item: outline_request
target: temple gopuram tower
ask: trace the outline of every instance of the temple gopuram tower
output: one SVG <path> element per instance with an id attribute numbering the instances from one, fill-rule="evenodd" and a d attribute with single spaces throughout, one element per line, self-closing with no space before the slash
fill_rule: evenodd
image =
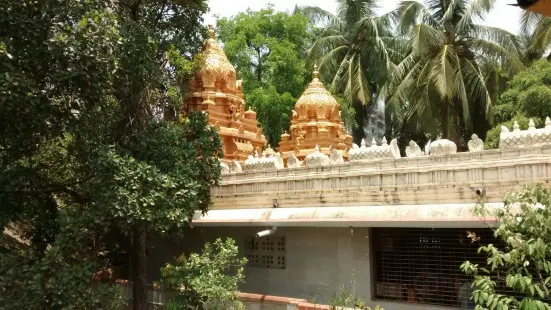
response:
<path id="1" fill-rule="evenodd" d="M 204 43 L 202 54 L 204 62 L 201 68 L 192 81 L 190 88 L 190 94 L 184 105 L 184 114 L 194 111 L 204 111 L 208 113 L 208 122 L 217 128 L 223 144 L 224 157 L 222 161 L 229 162 L 234 160 L 244 163 L 249 154 L 254 154 L 255 150 L 261 153 L 266 140 L 261 130 L 258 126 L 255 112 L 251 110 L 245 111 L 244 104 L 244 96 L 242 92 L 241 80 L 236 80 L 236 72 L 222 49 L 216 40 L 213 26 L 209 25 L 210 38 Z"/>
<path id="2" fill-rule="evenodd" d="M 336 149 L 346 160 L 348 156 L 348 151 L 352 145 L 352 136 L 346 134 L 343 123 L 340 116 L 339 104 L 318 78 L 319 73 L 315 65 L 313 75 L 313 79 L 296 103 L 292 115 L 290 130 L 282 135 L 278 150 L 282 155 L 285 162 L 293 153 L 301 162 L 309 154 L 315 152 L 316 144 L 319 148 L 319 151 L 327 155 L 331 154 L 332 149 Z"/>

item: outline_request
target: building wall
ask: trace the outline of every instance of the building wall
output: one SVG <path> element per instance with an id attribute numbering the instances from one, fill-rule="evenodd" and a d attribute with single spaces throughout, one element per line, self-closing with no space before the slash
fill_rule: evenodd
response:
<path id="1" fill-rule="evenodd" d="M 419 309 L 449 309 L 424 305 L 415 305 L 402 302 L 372 301 L 371 297 L 370 256 L 369 228 L 331 228 L 316 228 L 280 227 L 274 236 L 285 236 L 286 242 L 286 269 L 253 268 L 248 266 L 245 270 L 246 279 L 240 288 L 242 292 L 299 298 L 326 304 L 329 297 L 340 285 L 351 286 L 357 295 L 363 298 L 369 306 L 382 305 L 386 310 Z M 226 227 L 222 228 L 208 227 L 197 227 L 185 231 L 185 238 L 179 242 L 172 242 L 165 240 L 160 240 L 153 242 L 157 247 L 153 249 L 149 260 L 151 280 L 157 280 L 159 276 L 159 268 L 184 251 L 199 252 L 205 241 L 212 241 L 219 237 L 230 237 L 235 239 L 240 249 L 240 254 L 244 256 L 245 238 L 252 236 L 262 229 L 257 227 Z"/>
<path id="2" fill-rule="evenodd" d="M 485 187 L 485 202 L 502 202 L 504 193 L 520 189 L 526 184 L 539 182 L 546 183 L 551 179 L 551 144 L 540 147 L 474 152 L 467 152 L 448 155 L 366 161 L 319 167 L 304 167 L 292 169 L 268 170 L 256 170 L 224 175 L 220 186 L 212 188 L 213 209 L 236 209 L 271 208 L 276 200 L 280 208 L 293 207 L 316 207 L 331 206 L 336 207 L 382 205 L 405 205 L 455 203 L 470 203 L 477 198 L 473 190 L 474 187 Z"/>

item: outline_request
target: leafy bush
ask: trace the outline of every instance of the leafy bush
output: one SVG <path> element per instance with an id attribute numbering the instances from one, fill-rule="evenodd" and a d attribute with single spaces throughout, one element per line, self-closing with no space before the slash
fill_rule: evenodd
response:
<path id="1" fill-rule="evenodd" d="M 331 309 L 340 309 L 369 310 L 373 309 L 365 305 L 363 298 L 359 297 L 352 292 L 352 288 L 341 285 L 336 291 L 329 299 L 328 303 Z M 372 310 L 385 310 L 377 306 Z"/>
<path id="2" fill-rule="evenodd" d="M 532 63 L 530 67 L 516 75 L 509 83 L 509 89 L 503 93 L 499 101 L 493 108 L 494 114 L 494 122 L 495 126 L 487 132 L 486 140 L 485 144 L 486 148 L 497 148 L 499 145 L 499 135 L 502 125 L 511 128 L 515 119 L 517 120 L 522 129 L 526 129 L 530 117 L 533 119 L 537 127 L 541 126 L 546 117 L 551 115 L 551 63 L 547 61 L 543 60 Z"/>
<path id="3" fill-rule="evenodd" d="M 472 297 L 477 309 L 517 309 L 521 310 L 544 309 L 551 309 L 550 301 L 551 277 L 551 202 L 550 190 L 540 185 L 526 187 L 521 192 L 505 195 L 505 208 L 491 211 L 481 206 L 476 210 L 479 215 L 492 215 L 497 217 L 500 221 L 499 227 L 495 231 L 495 236 L 504 242 L 505 247 L 499 248 L 494 244 L 482 245 L 478 251 L 487 254 L 487 267 L 483 268 L 468 261 L 462 264 L 461 269 L 467 274 L 474 276 Z M 507 293 L 495 291 L 498 281 L 505 284 L 511 291 Z M 478 242 L 480 238 L 475 235 L 470 235 L 474 242 Z"/>
<path id="4" fill-rule="evenodd" d="M 551 116 L 551 88 L 546 85 L 538 85 L 530 88 L 523 92 L 519 96 L 519 102 L 521 105 L 523 112 L 528 116 L 536 117 L 540 117 Z"/>
<path id="5" fill-rule="evenodd" d="M 201 254 L 192 254 L 187 258 L 183 255 L 179 257 L 174 265 L 168 264 L 161 270 L 163 287 L 177 291 L 178 295 L 168 302 L 167 309 L 192 309 L 196 310 L 209 309 L 242 309 L 243 305 L 237 298 L 238 284 L 244 280 L 243 269 L 248 260 L 238 257 L 238 248 L 233 239 L 228 238 L 224 241 L 218 238 L 213 244 L 206 243 Z"/>

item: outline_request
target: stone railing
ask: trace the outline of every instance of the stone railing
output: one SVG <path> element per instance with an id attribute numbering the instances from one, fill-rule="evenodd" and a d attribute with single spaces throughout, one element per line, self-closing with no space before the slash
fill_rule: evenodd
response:
<path id="1" fill-rule="evenodd" d="M 500 136 L 500 149 L 504 149 L 518 147 L 525 147 L 551 144 L 551 121 L 548 116 L 546 119 L 544 128 L 537 129 L 533 120 L 530 118 L 528 130 L 520 130 L 518 123 L 515 121 L 512 133 L 507 127 L 503 126 Z"/>
<path id="2" fill-rule="evenodd" d="M 354 206 L 388 204 L 429 204 L 474 202 L 479 196 L 487 201 L 501 201 L 505 192 L 519 188 L 525 184 L 537 182 L 547 182 L 551 180 L 551 141 L 534 143 L 526 138 L 517 138 L 518 142 L 502 145 L 499 150 L 483 150 L 483 142 L 475 134 L 469 144 L 469 152 L 458 152 L 455 144 L 448 140 L 438 140 L 431 143 L 428 156 L 413 141 L 406 150 L 408 157 L 400 158 L 396 153 L 394 143 L 368 147 L 364 145 L 353 149 L 364 150 L 365 157 L 361 158 L 357 155 L 348 162 L 322 158 L 321 153 L 315 155 L 312 163 L 305 159 L 305 165 L 293 168 L 250 170 L 246 169 L 242 172 L 225 174 L 219 187 L 212 189 L 214 209 L 279 207 Z M 502 133 L 501 141 L 512 141 L 513 137 L 524 137 L 535 132 L 544 135 L 551 133 L 551 125 L 541 130 L 514 131 L 509 133 Z"/>

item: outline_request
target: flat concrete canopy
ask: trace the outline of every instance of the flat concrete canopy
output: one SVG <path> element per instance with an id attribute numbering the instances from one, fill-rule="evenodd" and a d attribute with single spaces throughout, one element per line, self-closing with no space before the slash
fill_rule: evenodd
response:
<path id="1" fill-rule="evenodd" d="M 342 207 L 322 207 L 239 209 L 211 210 L 204 216 L 199 212 L 195 214 L 192 224 L 196 226 L 276 226 L 299 227 L 392 227 L 467 228 L 490 227 L 496 224 L 496 219 L 492 217 L 481 217 L 473 214 L 476 203 L 469 204 L 404 205 L 364 206 Z M 502 208 L 504 203 L 486 203 L 485 207 L 491 209 Z"/>

